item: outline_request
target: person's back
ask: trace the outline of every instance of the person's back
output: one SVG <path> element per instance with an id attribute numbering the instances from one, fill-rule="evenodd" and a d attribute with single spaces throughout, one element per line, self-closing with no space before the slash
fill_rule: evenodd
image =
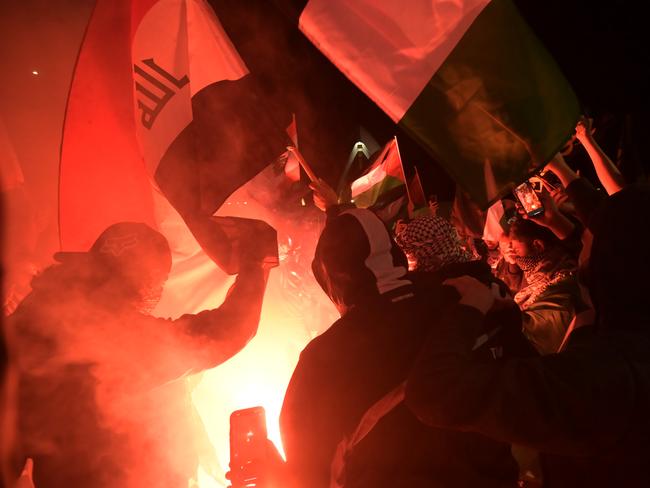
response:
<path id="1" fill-rule="evenodd" d="M 329 479 L 329 462 L 341 440 L 354 431 L 367 410 L 389 392 L 398 387 L 410 370 L 414 357 L 431 330 L 426 318 L 436 311 L 434 296 L 421 299 L 409 298 L 397 303 L 375 303 L 372 308 L 351 311 L 305 349 L 287 394 L 283 411 L 283 423 L 286 433 L 288 458 L 297 453 L 305 464 L 328 468 L 323 477 Z M 445 486 L 466 486 L 483 481 L 482 486 L 515 486 L 517 470 L 507 445 L 488 440 L 484 436 L 426 428 L 401 403 L 383 417 L 372 431 L 351 450 L 345 461 L 345 487 L 367 487 L 426 486 L 434 481 Z M 291 432 L 305 430 L 294 437 Z"/>
<path id="2" fill-rule="evenodd" d="M 322 286 L 343 312 L 342 318 L 305 348 L 287 390 L 281 416 L 281 427 L 287 461 L 299 482 L 298 486 L 329 487 L 331 478 L 344 487 L 455 486 L 516 486 L 517 470 L 508 445 L 490 440 L 480 435 L 459 433 L 424 427 L 399 401 L 399 389 L 410 369 L 419 349 L 431 331 L 431 319 L 442 312 L 448 297 L 440 285 L 441 279 L 432 278 L 423 289 L 406 275 L 405 260 L 399 262 L 398 251 L 390 244 L 387 232 L 370 212 L 356 210 L 335 219 L 339 222 L 323 232 L 314 264 L 314 271 Z M 492 357 L 489 344 L 482 353 Z M 381 406 L 394 400 L 394 408 Z M 345 246 L 347 253 L 337 253 L 341 246 Z"/>
<path id="3" fill-rule="evenodd" d="M 98 325 L 88 318 L 94 315 L 93 309 L 75 289 L 40 289 L 40 285 L 52 272 L 47 271 L 34 283 L 34 291 L 23 301 L 10 319 L 16 340 L 14 352 L 20 375 L 17 404 L 18 411 L 16 465 L 20 467 L 26 457 L 33 457 L 38 468 L 35 473 L 35 483 L 40 487 L 88 486 L 105 487 L 115 486 L 120 478 L 120 451 L 114 449 L 115 433 L 104 425 L 96 394 L 98 381 L 92 370 L 98 365 L 80 342 L 69 348 L 63 338 L 74 329 L 83 330 Z M 71 321 L 68 313 L 73 308 L 77 310 L 75 320 Z M 61 357 L 62 352 L 68 357 Z"/>
<path id="4" fill-rule="evenodd" d="M 35 483 L 40 488 L 78 486 L 107 487 L 130 486 L 143 477 L 158 482 L 157 486 L 174 487 L 185 483 L 196 470 L 196 453 L 192 452 L 192 423 L 188 413 L 190 405 L 182 377 L 194 362 L 185 357 L 184 348 L 191 347 L 171 322 L 151 317 L 129 309 L 107 310 L 71 289 L 60 288 L 58 294 L 43 290 L 37 288 L 19 307 L 10 320 L 16 334 L 16 353 L 19 365 L 18 414 L 19 465 L 28 456 L 35 459 Z M 159 473 L 166 473 L 162 482 Z"/>

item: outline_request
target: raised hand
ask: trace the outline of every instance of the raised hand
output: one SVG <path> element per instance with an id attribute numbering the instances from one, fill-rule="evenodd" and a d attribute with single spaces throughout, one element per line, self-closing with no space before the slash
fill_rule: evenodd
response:
<path id="1" fill-rule="evenodd" d="M 313 193 L 314 204 L 321 210 L 325 211 L 330 207 L 338 204 L 338 198 L 336 193 L 323 179 L 319 178 L 316 180 L 311 182 L 309 186 Z"/>
<path id="2" fill-rule="evenodd" d="M 575 135 L 577 139 L 581 142 L 586 139 L 591 138 L 592 132 L 593 134 L 593 129 L 592 125 L 593 119 L 585 117 L 586 116 L 581 116 L 581 118 L 578 122 L 575 129 Z"/>

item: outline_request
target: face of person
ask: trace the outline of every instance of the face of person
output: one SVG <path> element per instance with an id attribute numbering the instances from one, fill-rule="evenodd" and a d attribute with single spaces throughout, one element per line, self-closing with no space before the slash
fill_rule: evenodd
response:
<path id="1" fill-rule="evenodd" d="M 159 302 L 162 296 L 163 289 L 168 277 L 167 274 L 156 274 L 144 281 L 140 289 L 140 293 L 141 301 L 138 306 L 139 312 L 151 314 Z"/>
<path id="2" fill-rule="evenodd" d="M 507 263 L 512 264 L 516 264 L 516 255 L 514 250 L 511 246 L 511 239 L 507 235 L 503 234 L 499 239 L 498 243 L 500 252 L 503 258 Z"/>
<path id="3" fill-rule="evenodd" d="M 155 308 L 161 299 L 164 286 L 168 278 L 171 267 L 171 255 L 160 257 L 148 264 L 150 265 L 146 272 L 142 272 L 141 276 L 139 293 L 141 301 L 138 306 L 139 311 L 143 313 L 151 313 Z"/>
<path id="4" fill-rule="evenodd" d="M 534 242 L 526 238 L 519 236 L 515 233 L 509 239 L 510 241 L 509 246 L 513 255 L 517 257 L 525 257 L 530 256 L 536 254 L 541 251 L 534 246 Z"/>

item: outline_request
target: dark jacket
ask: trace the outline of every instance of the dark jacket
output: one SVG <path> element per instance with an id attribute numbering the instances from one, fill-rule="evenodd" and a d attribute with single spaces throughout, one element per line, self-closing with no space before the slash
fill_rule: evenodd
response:
<path id="1" fill-rule="evenodd" d="M 595 487 L 650 487 L 650 473 L 647 468 L 650 451 L 650 315 L 647 305 L 647 277 L 650 272 L 650 261 L 638 254 L 639 244 L 650 240 L 650 187 L 626 187 L 603 202 L 588 220 L 594 238 L 586 274 L 596 313 L 596 325 L 574 330 L 562 352 L 538 358 L 512 359 L 485 364 L 474 360 L 471 352 L 474 334 L 481 328 L 483 317 L 476 309 L 457 305 L 439 325 L 423 348 L 407 383 L 406 403 L 421 420 L 429 425 L 479 433 L 495 439 L 526 445 L 542 452 L 545 483 L 549 488 L 582 486 Z"/>
<path id="2" fill-rule="evenodd" d="M 16 338 L 14 357 L 19 375 L 16 468 L 23 465 L 25 457 L 35 458 L 34 478 L 37 488 L 125 488 L 144 485 L 159 488 L 185 486 L 196 471 L 198 458 L 192 447 L 196 422 L 183 376 L 216 366 L 239 351 L 253 335 L 257 326 L 265 284 L 264 272 L 261 268 L 242 271 L 221 308 L 171 320 L 159 319 L 142 313 L 115 297 L 99 292 L 100 282 L 93 279 L 93 286 L 82 285 L 81 270 L 67 271 L 62 265 L 47 270 L 34 281 L 34 291 L 24 300 L 10 319 Z"/>
<path id="3" fill-rule="evenodd" d="M 570 276 L 550 286 L 539 295 L 535 301 L 522 310 L 523 323 L 522 328 L 524 334 L 539 353 L 543 355 L 553 353 L 558 351 L 572 320 L 576 313 L 584 309 L 576 277 Z"/>
<path id="4" fill-rule="evenodd" d="M 495 439 L 525 445 L 541 451 L 545 485 L 550 488 L 565 487 L 648 487 L 647 455 L 650 449 L 650 336 L 620 332 L 600 334 L 590 327 L 575 330 L 562 353 L 536 358 L 516 359 L 488 364 L 471 359 L 472 336 L 481 326 L 484 317 L 471 307 L 457 306 L 442 322 L 423 350 L 407 384 L 406 403 L 421 420 L 429 425 L 479 433 Z"/>
<path id="5" fill-rule="evenodd" d="M 287 461 L 302 487 L 330 487 L 331 464 L 337 449 L 357 428 L 362 417 L 370 407 L 403 382 L 421 345 L 444 308 L 458 299 L 453 290 L 440 285 L 444 277 L 468 273 L 490 279 L 490 269 L 481 263 L 471 263 L 434 275 L 406 275 L 405 262 L 393 246 L 384 228 L 382 235 L 363 232 L 353 216 L 344 214 L 326 227 L 317 249 L 314 268 L 320 283 L 336 303 L 343 303 L 347 309 L 340 320 L 305 348 L 288 387 L 281 415 L 281 428 Z M 481 435 L 454 432 L 423 426 L 401 403 L 387 413 L 374 427 L 345 457 L 343 475 L 338 481 L 347 488 L 356 487 L 478 486 L 489 487 L 516 486 L 517 469 L 508 444 L 492 441 Z M 509 330 L 515 339 L 505 345 L 506 330 L 490 339 L 474 354 L 488 363 L 511 347 L 527 347 L 519 331 L 518 312 L 515 307 L 507 312 L 516 321 Z M 371 263 L 381 260 L 379 256 L 370 257 L 373 249 L 380 249 L 391 272 L 372 269 Z M 388 276 L 400 281 L 402 285 L 382 293 L 381 279 Z M 343 236 L 346 252 L 336 257 L 337 240 Z"/>

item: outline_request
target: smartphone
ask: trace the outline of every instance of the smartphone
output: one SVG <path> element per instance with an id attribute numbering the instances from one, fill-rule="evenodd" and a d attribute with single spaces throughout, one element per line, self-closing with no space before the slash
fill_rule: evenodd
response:
<path id="1" fill-rule="evenodd" d="M 525 182 L 516 187 L 513 192 L 523 207 L 528 216 L 535 216 L 540 215 L 545 211 L 542 204 L 532 185 L 527 180 Z"/>
<path id="2" fill-rule="evenodd" d="M 259 406 L 248 408 L 234 411 L 230 416 L 230 465 L 231 471 L 236 472 L 245 473 L 245 483 L 254 483 L 258 477 L 254 472 L 245 468 L 256 461 L 263 462 L 265 455 L 267 433 L 265 413 L 264 407 Z"/>
<path id="3" fill-rule="evenodd" d="M 538 176 L 539 179 L 544 181 L 550 192 L 551 191 L 560 188 L 562 188 L 562 184 L 558 177 L 551 171 L 543 171 Z"/>

